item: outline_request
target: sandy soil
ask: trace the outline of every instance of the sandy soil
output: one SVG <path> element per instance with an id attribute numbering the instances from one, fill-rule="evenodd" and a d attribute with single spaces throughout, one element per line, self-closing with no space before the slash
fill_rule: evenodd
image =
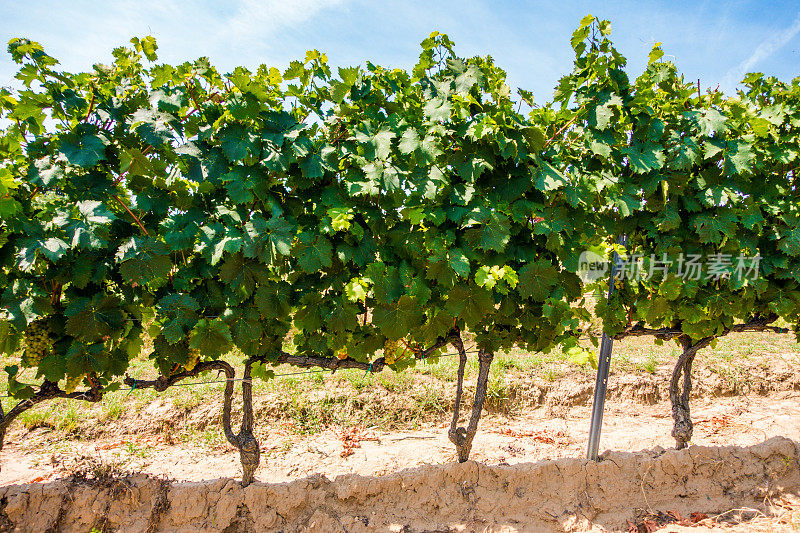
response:
<path id="1" fill-rule="evenodd" d="M 606 409 L 601 446 L 603 460 L 599 464 L 584 461 L 590 414 L 591 382 L 589 378 L 568 379 L 546 385 L 531 383 L 525 415 L 488 414 L 482 419 L 469 464 L 458 465 L 443 423 L 429 425 L 415 431 L 380 431 L 368 428 L 331 428 L 314 435 L 298 435 L 288 423 L 265 424 L 259 437 L 263 453 L 256 484 L 244 490 L 232 479 L 240 475 L 237 452 L 230 446 L 175 445 L 163 431 L 115 432 L 91 440 L 55 442 L 53 433 L 41 427 L 24 436 L 13 432 L 0 456 L 0 531 L 160 531 L 568 531 L 692 531 L 722 528 L 727 531 L 800 531 L 800 381 L 797 370 L 754 376 L 746 390 L 727 388 L 708 377 L 700 381 L 704 395 L 693 400 L 694 446 L 680 452 L 672 451 L 671 422 L 660 376 L 617 376 Z M 148 418 L 167 419 L 176 411 L 169 400 L 158 399 L 146 408 Z M 136 473 L 120 478 L 119 472 Z"/>
<path id="2" fill-rule="evenodd" d="M 280 482 L 318 473 L 331 477 L 346 474 L 380 475 L 426 464 L 445 464 L 455 460 L 455 450 L 447 438 L 446 423 L 414 431 L 383 432 L 367 429 L 331 428 L 315 435 L 297 435 L 286 425 L 269 427 L 258 437 L 262 447 L 262 464 L 256 474 L 257 479 L 267 482 Z M 199 481 L 239 476 L 239 454 L 229 445 L 212 448 L 196 445 L 171 445 L 164 442 L 166 436 L 157 434 L 131 435 L 88 441 L 66 441 L 54 444 L 45 429 L 38 429 L 22 440 L 11 440 L 1 454 L 0 485 L 56 479 L 67 475 L 75 461 L 86 455 L 109 464 L 115 463 L 130 471 L 158 475 L 180 481 Z M 487 415 L 482 419 L 470 458 L 488 464 L 512 464 L 564 457 L 581 457 L 585 456 L 591 406 L 583 404 L 559 409 L 561 415 L 554 418 L 551 407 L 541 407 L 524 416 Z M 779 435 L 800 442 L 800 392 L 783 391 L 767 396 L 748 396 L 698 399 L 693 402 L 693 415 L 696 425 L 693 444 L 706 446 L 727 445 L 749 446 Z M 672 448 L 670 408 L 665 402 L 648 405 L 632 401 L 607 403 L 600 450 L 629 451 Z"/>
<path id="3" fill-rule="evenodd" d="M 800 444 L 787 439 L 778 438 L 750 447 L 692 447 L 683 451 L 608 452 L 599 463 L 572 458 L 508 465 L 488 466 L 474 461 L 423 466 L 383 476 L 342 475 L 332 481 L 319 474 L 284 483 L 255 483 L 244 489 L 232 479 L 198 482 L 170 483 L 140 474 L 123 478 L 106 478 L 93 481 L 68 479 L 42 484 L 12 485 L 0 488 L 0 531 L 48 531 L 85 532 L 95 529 L 105 531 L 213 531 L 236 532 L 267 531 L 305 532 L 428 531 L 482 531 L 505 532 L 552 531 L 654 530 L 666 520 L 673 520 L 672 531 L 681 524 L 715 528 L 726 509 L 747 509 L 758 515 L 779 509 L 785 514 L 761 527 L 757 521 L 747 524 L 750 530 L 792 530 L 795 509 L 800 510 Z"/>

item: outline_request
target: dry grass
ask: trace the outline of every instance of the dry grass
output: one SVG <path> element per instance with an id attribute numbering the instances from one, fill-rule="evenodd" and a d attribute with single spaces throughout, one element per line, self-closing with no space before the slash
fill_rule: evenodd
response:
<path id="1" fill-rule="evenodd" d="M 298 433 L 316 433 L 328 427 L 358 425 L 383 429 L 414 428 L 429 422 L 444 420 L 451 408 L 458 361 L 455 355 L 418 363 L 404 372 L 386 371 L 376 374 L 355 370 L 341 370 L 332 375 L 328 372 L 306 371 L 285 365 L 274 368 L 277 378 L 256 382 L 254 389 L 258 418 L 263 423 L 286 423 Z M 122 390 L 109 393 L 97 404 L 63 401 L 50 402 L 27 412 L 18 419 L 14 427 L 23 429 L 46 428 L 62 438 L 94 438 L 106 432 L 122 431 L 158 398 L 167 403 L 175 414 L 176 439 L 214 445 L 223 439 L 215 420 L 223 383 L 201 383 L 196 385 L 175 387 L 159 395 L 153 390 Z M 591 367 L 572 364 L 562 352 L 555 351 L 548 354 L 528 353 L 516 349 L 506 353 L 498 353 L 494 360 L 487 398 L 487 408 L 498 413 L 511 413 L 524 394 L 523 385 L 538 380 L 545 382 L 566 379 L 579 373 L 590 376 L 594 371 Z M 745 368 L 754 364 L 766 365 L 777 357 L 794 364 L 800 363 L 800 346 L 792 336 L 766 333 L 748 333 L 724 337 L 715 348 L 705 349 L 698 358 L 697 368 L 706 368 L 734 384 L 747 378 Z M 670 368 L 678 354 L 676 344 L 656 345 L 651 338 L 639 337 L 615 343 L 612 361 L 612 373 L 654 374 L 657 370 Z M 157 374 L 147 358 L 133 360 L 128 374 L 138 378 L 152 377 Z M 190 414 L 207 405 L 215 405 L 205 422 L 192 421 Z M 477 373 L 476 359 L 472 353 L 466 371 L 468 385 Z M 225 359 L 240 369 L 243 358 L 232 352 Z M 209 374 L 190 382 L 217 381 L 217 375 Z M 32 369 L 22 374 L 22 381 L 35 382 Z M 4 357 L 0 364 L 15 364 L 14 357 Z M 3 408 L 9 408 L 14 400 L 4 397 Z M 6 395 L 4 382 L 0 387 L 0 394 Z M 585 347 L 595 349 L 587 338 Z"/>

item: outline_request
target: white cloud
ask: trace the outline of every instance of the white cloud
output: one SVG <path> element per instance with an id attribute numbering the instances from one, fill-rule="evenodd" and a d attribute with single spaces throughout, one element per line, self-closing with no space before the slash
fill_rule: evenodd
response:
<path id="1" fill-rule="evenodd" d="M 745 73 L 751 72 L 757 64 L 773 55 L 795 37 L 800 31 L 800 13 L 798 13 L 792 24 L 784 30 L 773 35 L 759 44 L 750 56 L 733 69 L 729 70 L 723 79 L 722 85 L 726 88 L 733 87 L 740 82 Z"/>
<path id="2" fill-rule="evenodd" d="M 227 36 L 231 36 L 239 40 L 243 38 L 261 38 L 270 34 L 281 28 L 306 21 L 314 16 L 321 10 L 341 4 L 345 0 L 242 0 L 234 14 L 225 21 L 225 27 L 218 38 Z"/>
<path id="3" fill-rule="evenodd" d="M 223 70 L 240 64 L 285 63 L 285 57 L 269 57 L 276 54 L 287 31 L 302 30 L 309 35 L 313 34 L 311 26 L 321 11 L 343 4 L 349 0 L 237 0 L 226 3 L 204 0 L 111 0 L 99 10 L 91 0 L 76 0 L 67 4 L 57 0 L 50 0 L 36 4 L 31 9 L 14 6 L 0 6 L 0 32 L 5 39 L 21 35 L 41 42 L 49 53 L 62 61 L 62 68 L 73 71 L 90 69 L 93 63 L 110 61 L 112 48 L 127 44 L 132 36 L 154 35 L 159 45 L 159 61 L 176 63 L 207 55 Z M 8 61 L 0 63 L 0 85 L 14 84 L 11 79 L 17 66 Z"/>

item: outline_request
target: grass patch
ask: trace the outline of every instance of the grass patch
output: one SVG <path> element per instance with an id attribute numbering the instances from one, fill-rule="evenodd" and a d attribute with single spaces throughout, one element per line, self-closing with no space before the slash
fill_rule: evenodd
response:
<path id="1" fill-rule="evenodd" d="M 24 412 L 16 419 L 20 425 L 28 430 L 44 427 L 50 428 L 64 433 L 71 434 L 77 430 L 82 417 L 78 405 L 73 401 L 60 400 L 62 401 L 55 401 L 45 406 L 39 407 Z"/>
<path id="2" fill-rule="evenodd" d="M 504 376 L 495 374 L 495 375 L 490 374 L 487 385 L 486 398 L 485 400 L 487 408 L 494 411 L 507 412 L 507 406 L 510 396 L 508 386 Z"/>
<path id="3" fill-rule="evenodd" d="M 378 382 L 386 391 L 397 393 L 404 393 L 411 390 L 415 384 L 409 373 L 405 372 L 396 372 L 391 370 L 380 373 L 377 377 Z"/>
<path id="4" fill-rule="evenodd" d="M 651 353 L 642 361 L 637 364 L 637 368 L 645 372 L 650 374 L 654 374 L 658 368 L 659 362 L 657 355 Z"/>
<path id="5" fill-rule="evenodd" d="M 101 421 L 105 422 L 119 419 L 125 414 L 126 409 L 124 393 L 114 392 L 106 395 L 101 405 L 102 412 L 101 417 Z"/>

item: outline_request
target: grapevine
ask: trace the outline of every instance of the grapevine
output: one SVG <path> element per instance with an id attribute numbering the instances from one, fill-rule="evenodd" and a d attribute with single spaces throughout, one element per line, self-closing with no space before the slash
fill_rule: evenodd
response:
<path id="1" fill-rule="evenodd" d="M 617 293 L 609 299 L 601 295 L 596 306 L 606 332 L 618 340 L 630 336 L 653 335 L 657 342 L 675 341 L 681 349 L 669 386 L 674 422 L 673 434 L 678 448 L 686 446 L 693 434 L 689 406 L 692 362 L 701 349 L 714 346 L 720 337 L 737 332 L 753 331 L 790 332 L 788 328 L 774 325 L 778 319 L 797 325 L 800 315 L 800 195 L 796 174 L 799 118 L 797 78 L 790 84 L 759 74 L 748 74 L 743 81 L 744 89 L 731 98 L 714 89 L 702 94 L 698 85 L 685 81 L 657 43 L 650 53 L 645 71 L 632 81 L 624 69 L 626 61 L 609 41 L 610 23 L 587 16 L 573 36 L 577 68 L 561 80 L 555 99 L 566 107 L 571 99 L 589 109 L 560 140 L 570 152 L 570 162 L 576 172 L 596 174 L 596 209 L 603 209 L 600 226 L 608 243 L 618 235 L 628 235 L 627 257 L 641 257 L 641 268 L 655 274 L 646 278 L 628 277 L 616 281 Z M 681 257 L 716 258 L 719 266 L 713 275 L 687 275 Z M 761 263 L 757 273 L 746 277 L 738 270 L 744 257 L 758 257 Z"/>
<path id="2" fill-rule="evenodd" d="M 3 282 L 0 345 L 4 354 L 22 353 L 21 367 L 34 369 L 41 386 L 23 382 L 18 365 L 7 366 L 10 394 L 18 403 L 2 416 L 0 439 L 14 418 L 39 402 L 59 397 L 95 401 L 121 385 L 163 391 L 188 378 L 216 370 L 226 376 L 221 422 L 228 441 L 240 451 L 244 484 L 251 482 L 261 457 L 253 426 L 252 380 L 270 378 L 272 365 L 284 364 L 332 370 L 397 371 L 438 356 L 450 345 L 460 355 L 455 404 L 449 434 L 461 462 L 468 459 L 481 415 L 494 353 L 516 347 L 533 351 L 574 350 L 592 318 L 590 300 L 600 285 L 579 278 L 581 252 L 612 248 L 616 235 L 628 235 L 627 256 L 659 257 L 684 251 L 709 255 L 761 254 L 765 268 L 756 280 L 742 282 L 728 276 L 684 282 L 673 269 L 644 280 L 617 279 L 614 297 L 599 296 L 596 310 L 609 336 L 649 335 L 678 342 L 682 350 L 670 387 L 678 447 L 692 438 L 688 404 L 691 364 L 697 352 L 731 331 L 787 331 L 774 323 L 781 318 L 800 332 L 800 200 L 797 176 L 800 81 L 789 84 L 754 73 L 736 98 L 712 91 L 699 95 L 655 46 L 644 72 L 633 80 L 610 39 L 610 24 L 587 15 L 571 38 L 576 65 L 559 83 L 553 100 L 521 113 L 501 70 L 490 57 L 459 58 L 449 37 L 435 32 L 423 41 L 418 63 L 409 71 L 374 66 L 332 69 L 324 54 L 314 50 L 282 71 L 270 66 L 219 73 L 205 57 L 175 66 L 156 63 L 157 44 L 150 36 L 113 50 L 114 62 L 80 74 L 55 70 L 57 62 L 32 40 L 14 38 L 8 46 L 23 90 L 0 90 L 0 107 L 7 126 L 0 132 L 0 276 Z M 474 336 L 479 367 L 471 414 L 460 427 L 466 362 L 465 333 Z M 126 375 L 131 359 L 149 355 L 160 377 L 141 381 Z M 233 384 L 241 383 L 243 412 L 239 433 L 232 431 Z M 240 379 L 223 356 L 234 350 L 246 357 Z M 144 354 L 144 334 L 152 340 L 153 353 Z"/>

